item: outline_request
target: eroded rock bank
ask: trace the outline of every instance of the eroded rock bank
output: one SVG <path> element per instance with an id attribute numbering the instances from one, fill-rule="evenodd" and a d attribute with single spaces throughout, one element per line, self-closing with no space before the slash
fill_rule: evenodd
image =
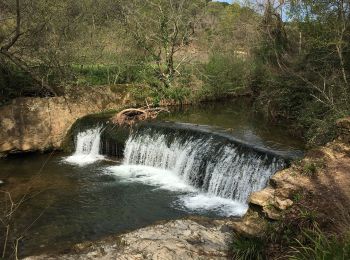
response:
<path id="1" fill-rule="evenodd" d="M 266 219 L 278 220 L 286 209 L 290 208 L 292 205 L 305 197 L 312 198 L 313 208 L 319 212 L 329 216 L 336 215 L 337 205 L 343 207 L 350 206 L 350 118 L 345 118 L 337 121 L 338 131 L 338 138 L 322 147 L 316 148 L 309 151 L 304 159 L 294 162 L 292 166 L 275 174 L 270 180 L 268 187 L 258 192 L 252 193 L 249 200 L 251 208 L 263 215 Z"/>
<path id="2" fill-rule="evenodd" d="M 309 150 L 304 159 L 294 162 L 290 167 L 275 174 L 270 180 L 269 185 L 264 189 L 250 195 L 249 202 L 249 210 L 241 221 L 233 223 L 233 229 L 249 241 L 259 241 L 263 247 L 259 253 L 264 255 L 267 259 L 289 259 L 285 254 L 302 253 L 308 252 L 307 256 L 310 260 L 316 252 L 338 259 L 347 259 L 349 255 L 348 240 L 350 229 L 350 146 L 349 138 L 350 128 L 350 118 L 338 121 L 338 128 L 339 137 L 325 146 Z M 315 244 L 316 238 L 323 239 L 323 244 Z M 331 250 L 338 248 L 335 252 Z"/>
<path id="3" fill-rule="evenodd" d="M 127 86 L 118 87 L 104 87 L 82 88 L 78 88 L 71 94 L 64 97 L 36 98 L 20 98 L 13 100 L 11 104 L 0 107 L 0 156 L 16 152 L 41 151 L 60 148 L 61 144 L 69 129 L 77 119 L 89 114 L 96 113 L 108 110 L 117 110 L 126 105 L 131 105 L 132 103 Z"/>

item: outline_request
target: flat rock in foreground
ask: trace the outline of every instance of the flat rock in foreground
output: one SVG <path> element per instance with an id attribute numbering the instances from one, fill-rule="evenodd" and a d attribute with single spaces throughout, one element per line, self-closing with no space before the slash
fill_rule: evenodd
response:
<path id="1" fill-rule="evenodd" d="M 229 229 L 225 225 L 224 221 L 220 224 L 219 220 L 215 225 L 209 223 L 201 224 L 195 221 L 186 219 L 187 220 L 179 220 L 171 221 L 166 223 L 147 227 L 119 236 L 112 237 L 96 242 L 89 242 L 76 245 L 70 254 L 49 256 L 51 255 L 32 256 L 24 259 L 29 260 L 54 259 L 117 259 L 124 260 L 152 259 L 156 260 L 185 259 L 227 259 L 227 247 L 230 237 Z"/>

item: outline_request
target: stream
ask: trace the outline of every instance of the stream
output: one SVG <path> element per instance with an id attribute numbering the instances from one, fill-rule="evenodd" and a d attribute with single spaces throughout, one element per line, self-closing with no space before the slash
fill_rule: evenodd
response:
<path id="1" fill-rule="evenodd" d="M 108 235 L 129 231 L 161 221 L 181 218 L 192 215 L 196 215 L 215 218 L 243 216 L 247 209 L 247 199 L 250 193 L 265 187 L 271 175 L 288 164 L 288 158 L 299 158 L 302 154 L 304 142 L 288 134 L 288 125 L 270 125 L 261 114 L 253 111 L 249 102 L 236 101 L 227 103 L 215 103 L 174 109 L 171 114 L 162 115 L 158 120 L 166 123 L 154 123 L 135 130 L 126 140 L 123 158 L 113 158 L 100 153 L 102 141 L 101 137 L 102 125 L 94 125 L 89 129 L 82 130 L 75 137 L 75 152 L 71 154 L 59 153 L 16 155 L 0 160 L 0 179 L 4 182 L 0 187 L 9 190 L 14 198 L 26 197 L 16 213 L 15 226 L 15 233 L 25 235 L 20 244 L 21 256 L 61 251 L 78 242 L 98 239 Z"/>

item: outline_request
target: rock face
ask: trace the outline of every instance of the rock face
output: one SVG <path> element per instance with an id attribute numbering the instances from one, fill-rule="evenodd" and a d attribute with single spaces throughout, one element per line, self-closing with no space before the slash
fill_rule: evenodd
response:
<path id="1" fill-rule="evenodd" d="M 228 242 L 231 236 L 226 226 L 224 221 L 218 221 L 214 223 L 202 223 L 188 219 L 186 220 L 177 220 L 153 226 L 146 227 L 127 234 L 115 237 L 111 237 L 94 243 L 89 242 L 76 245 L 73 250 L 76 252 L 70 254 L 50 256 L 51 255 L 34 256 L 26 258 L 26 260 L 57 259 L 108 259 L 131 260 L 138 260 L 145 259 L 150 260 L 201 259 L 205 260 L 214 259 L 227 259 Z"/>
<path id="2" fill-rule="evenodd" d="M 275 174 L 270 180 L 270 185 L 266 188 L 260 191 L 251 194 L 249 201 L 251 207 L 256 209 L 264 215 L 267 219 L 276 220 L 280 219 L 280 214 L 294 204 L 291 199 L 296 192 L 300 189 L 300 182 L 302 177 L 298 176 L 299 181 L 295 182 L 296 178 L 291 175 L 291 169 L 286 169 Z"/>
<path id="3" fill-rule="evenodd" d="M 114 109 L 119 109 L 123 106 L 131 103 L 128 94 L 124 91 L 114 91 L 109 87 L 95 87 L 91 88 L 77 89 L 74 94 L 66 97 L 38 98 L 22 98 L 16 99 L 10 104 L 0 108 L 0 155 L 16 152 L 39 151 L 59 148 L 67 132 L 73 123 L 79 118 L 89 114 Z"/>

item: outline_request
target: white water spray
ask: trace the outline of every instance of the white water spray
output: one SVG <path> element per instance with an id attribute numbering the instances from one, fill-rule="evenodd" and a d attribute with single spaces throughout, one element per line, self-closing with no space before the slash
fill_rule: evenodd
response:
<path id="1" fill-rule="evenodd" d="M 71 156 L 65 158 L 65 161 L 71 163 L 80 165 L 84 165 L 93 163 L 99 160 L 104 159 L 104 156 L 100 155 L 100 145 L 101 133 L 102 127 L 95 127 L 97 128 L 87 130 L 83 132 L 78 133 L 76 140 L 76 148 L 75 153 Z"/>
<path id="2" fill-rule="evenodd" d="M 206 210 L 210 209 L 219 211 L 224 215 L 243 215 L 247 209 L 247 200 L 250 194 L 265 187 L 270 176 L 284 166 L 284 160 L 262 154 L 248 148 L 243 148 L 231 143 L 216 140 L 212 137 L 195 136 L 180 134 L 169 136 L 161 132 L 149 132 L 145 131 L 131 135 L 126 143 L 124 154 L 124 161 L 122 166 L 112 167 L 113 172 L 130 180 L 147 183 L 162 187 L 171 186 L 176 188 L 171 182 L 175 181 L 173 176 L 177 176 L 177 181 L 182 183 L 180 187 L 187 186 L 192 187 L 196 192 L 181 197 L 182 205 L 192 210 Z M 145 168 L 143 173 L 135 174 L 135 164 L 138 169 Z M 162 170 L 163 177 L 158 170 Z"/>

